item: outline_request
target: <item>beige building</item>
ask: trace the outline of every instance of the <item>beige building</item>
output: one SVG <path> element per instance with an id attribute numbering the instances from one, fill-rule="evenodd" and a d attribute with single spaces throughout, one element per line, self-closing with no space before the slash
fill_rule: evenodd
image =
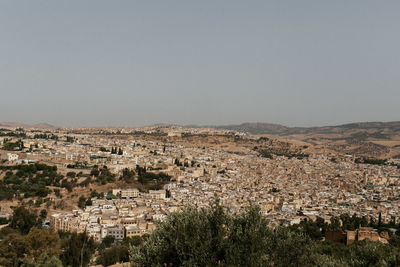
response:
<path id="1" fill-rule="evenodd" d="M 165 199 L 166 193 L 166 191 L 164 190 L 149 190 L 149 196 L 153 199 L 161 200 Z"/>
<path id="2" fill-rule="evenodd" d="M 125 237 L 128 238 L 135 236 L 141 236 L 142 234 L 142 232 L 140 228 L 136 225 L 130 225 L 125 227 Z"/>
<path id="3" fill-rule="evenodd" d="M 135 188 L 131 188 L 129 189 L 113 189 L 112 192 L 114 196 L 120 195 L 121 198 L 129 199 L 138 197 L 139 195 L 139 190 Z"/>
<path id="4" fill-rule="evenodd" d="M 356 241 L 360 241 L 366 239 L 367 239 L 373 242 L 380 242 L 384 244 L 388 244 L 388 236 L 387 232 L 382 232 L 381 235 L 375 230 L 373 228 L 369 227 L 359 227 L 361 228 L 354 230 L 356 231 L 341 231 L 343 230 L 335 231 L 327 231 L 325 238 L 328 241 L 339 243 L 343 243 L 347 245 L 354 243 Z"/>

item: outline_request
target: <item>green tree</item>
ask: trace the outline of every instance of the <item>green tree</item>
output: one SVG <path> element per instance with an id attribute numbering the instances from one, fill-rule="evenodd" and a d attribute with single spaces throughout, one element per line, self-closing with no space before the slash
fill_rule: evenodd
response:
<path id="1" fill-rule="evenodd" d="M 274 266 L 313 266 L 314 258 L 313 252 L 315 249 L 312 240 L 307 236 L 303 234 L 292 231 L 285 227 L 279 227 L 273 230 L 273 234 L 269 238 L 267 249 L 270 257 L 270 261 L 274 263 Z"/>
<path id="2" fill-rule="evenodd" d="M 135 173 L 134 171 L 127 168 L 124 168 L 122 172 L 122 174 L 120 178 L 120 180 L 122 180 L 126 182 L 127 183 L 131 183 L 133 182 L 135 177 Z"/>
<path id="3" fill-rule="evenodd" d="M 27 258 L 23 259 L 21 267 L 63 267 L 61 260 L 59 259 L 55 256 L 50 256 L 45 252 L 43 252 L 40 256 L 39 260 L 35 262 Z"/>
<path id="4" fill-rule="evenodd" d="M 112 265 L 118 262 L 129 262 L 129 252 L 128 247 L 119 245 L 111 248 L 106 249 L 100 253 L 100 255 L 97 260 L 97 263 L 106 266 Z"/>
<path id="5" fill-rule="evenodd" d="M 71 233 L 69 238 L 64 242 L 62 246 L 63 252 L 60 258 L 65 266 L 87 266 L 89 263 L 93 253 L 94 253 L 96 247 L 93 238 L 89 238 L 85 233 Z"/>
<path id="6" fill-rule="evenodd" d="M 134 236 L 132 237 L 124 238 L 122 242 L 122 245 L 129 247 L 130 245 L 133 246 L 138 246 L 142 244 L 143 242 L 143 238 L 140 236 Z"/>
<path id="7" fill-rule="evenodd" d="M 165 222 L 157 224 L 157 227 L 141 247 L 130 247 L 130 257 L 133 262 L 137 263 L 141 266 L 150 266 L 168 264 L 175 266 L 214 266 L 225 260 L 225 254 L 228 243 L 226 224 L 228 225 L 226 214 L 222 207 L 217 204 L 210 209 L 204 209 L 198 210 L 194 208 L 188 208 L 179 213 L 172 213 Z"/>
<path id="8" fill-rule="evenodd" d="M 37 214 L 33 211 L 31 211 L 27 209 L 23 206 L 18 206 L 20 207 L 15 208 L 10 222 L 10 227 L 19 231 L 20 233 L 25 234 L 29 233 L 30 229 L 38 223 L 37 216 Z"/>
<path id="9" fill-rule="evenodd" d="M 334 216 L 333 215 L 330 219 L 330 223 L 329 228 L 331 230 L 339 230 L 340 228 L 340 219 L 338 217 Z"/>
<path id="10" fill-rule="evenodd" d="M 99 151 L 104 152 L 110 152 L 104 147 L 100 147 Z"/>
<path id="11" fill-rule="evenodd" d="M 88 198 L 87 199 L 85 203 L 85 206 L 91 206 L 93 204 L 91 198 L 90 197 Z"/>
<path id="12" fill-rule="evenodd" d="M 0 241 L 0 266 L 21 266 L 21 260 L 27 252 L 27 244 L 25 238 L 16 232 L 12 232 L 3 237 Z"/>
<path id="13" fill-rule="evenodd" d="M 269 255 L 272 248 L 269 244 L 274 240 L 279 241 L 268 226 L 266 219 L 260 215 L 260 209 L 254 205 L 246 213 L 230 214 L 215 201 L 209 209 L 202 209 L 188 208 L 181 212 L 170 214 L 164 222 L 158 224 L 156 230 L 138 247 L 131 246 L 130 251 L 131 260 L 141 266 L 167 265 L 178 266 L 216 266 L 220 265 L 235 266 L 266 266 L 271 262 Z"/>
<path id="14" fill-rule="evenodd" d="M 78 202 L 78 206 L 79 208 L 84 209 L 86 206 L 86 198 L 82 195 L 81 197 L 80 195 Z"/>
<path id="15" fill-rule="evenodd" d="M 76 177 L 76 173 L 72 171 L 71 172 L 67 172 L 66 176 L 70 178 L 75 178 Z"/>
<path id="16" fill-rule="evenodd" d="M 101 245 L 101 247 L 108 248 L 110 248 L 115 241 L 115 238 L 112 236 L 108 235 L 104 238 L 103 239 Z"/>
<path id="17" fill-rule="evenodd" d="M 378 227 L 379 229 L 382 225 L 382 217 L 381 212 L 379 212 L 378 219 Z"/>
<path id="18" fill-rule="evenodd" d="M 229 240 L 228 238 L 229 243 L 225 254 L 227 266 L 268 266 L 269 260 L 267 253 L 270 240 L 268 237 L 272 234 L 271 230 L 269 229 L 267 220 L 260 215 L 260 209 L 256 206 L 251 206 L 248 212 L 233 215 L 230 221 L 228 232 Z"/>
<path id="19" fill-rule="evenodd" d="M 40 229 L 33 227 L 25 238 L 27 245 L 27 251 L 28 249 L 27 257 L 34 262 L 44 262 L 41 258 L 44 252 L 47 256 L 51 257 L 53 256 L 58 257 L 60 252 L 60 248 L 59 237 L 57 233 L 50 229 Z"/>

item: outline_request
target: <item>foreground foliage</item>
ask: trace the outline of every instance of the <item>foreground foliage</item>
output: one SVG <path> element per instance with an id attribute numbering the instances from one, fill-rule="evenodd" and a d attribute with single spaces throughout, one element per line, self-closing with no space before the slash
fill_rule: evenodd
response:
<path id="1" fill-rule="evenodd" d="M 108 235 L 100 245 L 83 233 L 75 233 L 55 232 L 49 229 L 41 229 L 43 220 L 46 216 L 45 211 L 40 212 L 22 207 L 15 208 L 9 226 L 0 230 L 0 266 L 45 266 L 49 267 L 70 266 L 85 266 L 99 264 L 106 266 L 121 262 L 131 261 L 134 266 L 400 266 L 400 236 L 396 235 L 392 236 L 388 245 L 366 241 L 356 242 L 349 246 L 321 241 L 321 229 L 326 226 L 322 221 L 310 222 L 306 221 L 292 227 L 284 227 L 270 228 L 266 219 L 260 215 L 259 207 L 253 206 L 243 213 L 232 214 L 216 202 L 206 209 L 188 208 L 180 212 L 170 214 L 164 222 L 158 222 L 158 226 L 151 234 L 140 237 L 127 238 L 118 242 Z M 358 220 L 356 216 L 341 215 L 342 227 L 353 228 Z"/>
<path id="2" fill-rule="evenodd" d="M 357 242 L 349 246 L 319 241 L 298 230 L 281 226 L 274 229 L 268 227 L 268 221 L 260 215 L 259 208 L 254 206 L 244 213 L 234 214 L 229 213 L 217 203 L 214 203 L 210 209 L 202 209 L 188 208 L 181 212 L 171 214 L 165 222 L 159 223 L 155 231 L 139 246 L 130 248 L 130 260 L 138 266 L 255 266 L 398 266 L 400 262 L 400 253 L 399 246 L 395 244 L 387 245 L 367 241 Z"/>
<path id="3" fill-rule="evenodd" d="M 56 232 L 51 229 L 42 229 L 43 223 L 47 213 L 44 209 L 40 211 L 29 209 L 23 206 L 15 207 L 13 215 L 8 226 L 0 230 L 0 266 L 48 267 L 75 266 L 88 266 L 94 259 L 93 255 L 97 251 L 99 255 L 96 262 L 105 266 L 111 265 L 120 262 L 125 262 L 129 261 L 129 247 L 142 244 L 142 237 L 127 238 L 119 243 L 109 236 L 105 238 L 101 244 L 97 243 L 85 233 L 76 233 Z"/>

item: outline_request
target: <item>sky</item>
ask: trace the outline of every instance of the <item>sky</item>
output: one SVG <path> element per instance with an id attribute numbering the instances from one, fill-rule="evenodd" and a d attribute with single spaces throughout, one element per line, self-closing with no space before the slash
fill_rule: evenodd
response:
<path id="1" fill-rule="evenodd" d="M 395 121 L 400 119 L 400 1 L 344 0 L 327 1 L 315 0 L 259 0 L 182 0 L 116 1 L 92 0 L 45 1 L 0 0 L 0 121 L 12 121 L 26 123 L 46 122 L 57 126 L 141 126 L 159 123 L 211 125 L 223 125 L 247 122 L 262 122 L 277 123 L 289 126 L 320 126 L 365 121 Z"/>

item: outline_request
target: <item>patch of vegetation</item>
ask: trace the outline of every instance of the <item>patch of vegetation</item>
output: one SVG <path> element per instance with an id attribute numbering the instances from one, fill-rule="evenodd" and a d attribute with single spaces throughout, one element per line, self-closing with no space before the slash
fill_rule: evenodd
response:
<path id="1" fill-rule="evenodd" d="M 101 152 L 111 152 L 109 150 L 104 147 L 100 147 L 99 150 Z"/>
<path id="2" fill-rule="evenodd" d="M 200 137 L 204 138 L 208 136 L 207 134 L 200 134 L 186 133 L 182 133 L 182 138 L 198 137 Z"/>
<path id="3" fill-rule="evenodd" d="M 354 133 L 349 136 L 345 137 L 329 138 L 324 138 L 327 139 L 337 141 L 343 140 L 352 141 L 350 140 L 361 141 L 365 141 L 369 139 L 380 139 L 389 140 L 391 139 L 391 135 L 390 134 L 386 134 L 379 132 L 370 133 L 366 132 L 356 132 L 358 133 Z"/>
<path id="4" fill-rule="evenodd" d="M 24 132 L 15 132 L 10 130 L 4 129 L 0 129 L 0 137 L 6 137 L 4 136 L 10 137 L 23 138 L 27 138 L 26 133 Z"/>
<path id="5" fill-rule="evenodd" d="M 122 174 L 119 179 L 129 184 L 135 181 L 135 171 L 133 170 L 127 169 L 129 168 L 124 168 L 122 172 Z"/>
<path id="6" fill-rule="evenodd" d="M 41 134 L 35 134 L 33 138 L 34 139 L 41 139 L 54 140 L 58 140 L 59 138 L 59 137 L 53 134 L 49 134 L 43 133 Z"/>
<path id="7" fill-rule="evenodd" d="M 68 163 L 67 168 L 74 169 L 88 169 L 90 168 L 87 163 L 88 162 L 76 162 L 73 164 L 69 164 Z"/>
<path id="8" fill-rule="evenodd" d="M 397 266 L 400 262 L 398 255 L 400 251 L 399 237 L 393 237 L 389 245 L 364 240 L 348 246 L 321 241 L 323 234 L 320 229 L 326 226 L 323 220 L 319 219 L 315 222 L 304 221 L 297 226 L 289 227 L 280 226 L 275 229 L 268 227 L 268 221 L 261 215 L 258 207 L 252 206 L 247 212 L 231 214 L 217 203 L 215 203 L 208 209 L 187 208 L 181 212 L 170 214 L 164 222 L 158 222 L 157 227 L 141 245 L 130 248 L 130 260 L 139 266 Z M 356 218 L 346 221 L 346 228 L 352 228 L 356 226 Z M 336 221 L 337 217 L 333 222 L 336 227 Z M 342 220 L 347 220 L 344 216 Z"/>
<path id="9" fill-rule="evenodd" d="M 364 158 L 356 158 L 354 162 L 358 164 L 365 164 L 382 165 L 387 165 L 387 159 L 382 159 L 368 158 L 362 157 Z"/>
<path id="10" fill-rule="evenodd" d="M 351 216 L 344 214 L 338 217 L 332 217 L 329 225 L 323 219 L 317 218 L 316 222 L 304 220 L 299 224 L 288 227 L 281 226 L 274 228 L 269 228 L 267 219 L 261 215 L 259 207 L 251 206 L 247 211 L 239 213 L 231 213 L 216 201 L 212 203 L 210 208 L 198 209 L 190 206 L 182 211 L 169 214 L 164 222 L 157 222 L 157 227 L 149 236 L 126 238 L 122 241 L 118 241 L 111 237 L 106 237 L 100 245 L 84 233 L 70 233 L 41 229 L 42 223 L 47 214 L 42 210 L 38 215 L 37 211 L 28 209 L 22 206 L 15 209 L 9 226 L 0 230 L 0 266 L 88 266 L 97 251 L 96 263 L 106 266 L 129 261 L 135 266 L 399 266 L 400 240 L 399 235 L 393 235 L 387 245 L 366 240 L 355 242 L 349 246 L 322 241 L 325 231 L 332 229 L 352 230 L 367 225 L 383 230 L 397 225 L 384 225 L 364 217 Z"/>
<path id="11" fill-rule="evenodd" d="M 92 204 L 92 202 L 91 197 L 86 198 L 83 196 L 81 196 L 78 201 L 78 207 L 82 209 L 85 209 L 86 206 L 91 206 Z"/>
<path id="12" fill-rule="evenodd" d="M 280 192 L 280 189 L 278 189 L 274 187 L 268 191 L 270 192 L 268 193 L 273 193 Z"/>
<path id="13" fill-rule="evenodd" d="M 8 224 L 9 220 L 8 219 L 4 217 L 0 217 L 0 225 L 3 225 Z"/>
<path id="14" fill-rule="evenodd" d="M 308 158 L 309 156 L 309 154 L 299 153 L 281 152 L 272 152 L 268 150 L 258 150 L 259 154 L 263 157 L 271 159 L 273 159 L 273 156 L 284 156 L 288 158 L 288 159 L 295 158 L 299 159 Z"/>
<path id="15" fill-rule="evenodd" d="M 70 136 L 66 136 L 66 142 L 68 142 L 73 143 L 75 140 L 75 138 Z"/>
<path id="16" fill-rule="evenodd" d="M 259 152 L 261 156 L 266 158 L 273 159 L 273 154 L 266 150 L 259 150 Z"/>
<path id="17" fill-rule="evenodd" d="M 50 267 L 75 266 L 88 266 L 95 252 L 98 251 L 97 264 L 108 266 L 120 262 L 125 262 L 129 261 L 129 246 L 137 246 L 143 243 L 142 237 L 127 238 L 122 241 L 115 241 L 107 236 L 102 244 L 97 243 L 85 233 L 79 233 L 55 232 L 51 229 L 41 229 L 43 220 L 47 217 L 47 213 L 44 209 L 39 213 L 35 210 L 28 209 L 22 206 L 15 208 L 10 223 L 10 225 L 0 230 L 0 266 L 46 266 Z"/>
<path id="18" fill-rule="evenodd" d="M 289 227 L 291 229 L 308 236 L 314 240 L 321 240 L 323 236 L 325 236 L 326 231 L 331 230 L 342 230 L 344 231 L 349 230 L 353 231 L 360 227 L 371 227 L 378 230 L 378 232 L 387 231 L 390 233 L 389 229 L 399 229 L 399 225 L 392 221 L 388 223 L 383 223 L 380 214 L 378 214 L 378 221 L 371 217 L 370 218 L 365 216 L 359 218 L 355 213 L 351 216 L 346 213 L 339 216 L 335 216 L 331 217 L 329 223 L 325 222 L 322 218 L 318 217 L 315 221 L 308 220 L 304 220 L 299 223 Z"/>
<path id="19" fill-rule="evenodd" d="M 138 176 L 138 182 L 142 185 L 145 190 L 158 190 L 160 189 L 171 180 L 170 176 L 166 174 L 161 172 L 159 173 L 147 172 L 146 168 L 145 167 L 141 167 L 137 165 L 136 168 L 136 172 Z"/>
<path id="20" fill-rule="evenodd" d="M 108 183 L 112 183 L 115 182 L 115 174 L 111 173 L 107 166 L 104 166 L 100 168 L 96 165 L 92 168 L 90 175 L 94 177 L 96 182 L 100 184 L 104 185 Z"/>
<path id="21" fill-rule="evenodd" d="M 24 146 L 23 145 L 23 141 L 21 140 L 19 140 L 15 142 L 10 142 L 5 140 L 3 145 L 3 149 L 9 151 L 20 151 L 22 150 Z"/>
<path id="22" fill-rule="evenodd" d="M 23 198 L 36 197 L 45 198 L 51 191 L 46 187 L 51 186 L 60 187 L 60 182 L 64 177 L 57 173 L 57 166 L 51 166 L 35 163 L 37 164 L 6 166 L 0 166 L 0 170 L 6 171 L 4 179 L 0 181 L 0 200 L 10 200 L 23 194 Z"/>

